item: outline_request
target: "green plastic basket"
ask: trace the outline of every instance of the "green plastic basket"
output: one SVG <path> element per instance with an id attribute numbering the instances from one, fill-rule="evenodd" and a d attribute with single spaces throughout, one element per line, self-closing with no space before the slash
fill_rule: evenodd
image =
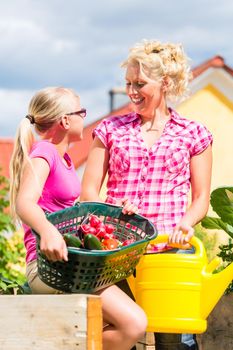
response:
<path id="1" fill-rule="evenodd" d="M 72 248 L 68 247 L 68 262 L 50 262 L 40 251 L 39 236 L 37 235 L 38 273 L 42 281 L 48 285 L 58 290 L 68 293 L 91 293 L 113 284 L 130 276 L 133 272 L 141 257 L 144 253 L 149 241 L 157 236 L 157 231 L 153 224 L 148 220 L 142 216 L 136 214 L 132 215 L 126 215 L 122 214 L 122 207 L 96 202 L 85 202 L 79 203 L 72 207 L 47 215 L 48 220 L 55 225 L 61 234 L 77 231 L 81 222 L 88 213 L 93 213 L 103 219 L 104 223 L 111 223 L 115 228 L 114 235 L 121 241 L 133 236 L 135 238 L 135 242 L 129 245 L 113 250 L 91 250 Z"/>

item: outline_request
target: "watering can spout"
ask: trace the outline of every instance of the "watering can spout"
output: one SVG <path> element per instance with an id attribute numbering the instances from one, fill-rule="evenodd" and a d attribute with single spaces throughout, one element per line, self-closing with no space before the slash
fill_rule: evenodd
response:
<path id="1" fill-rule="evenodd" d="M 232 280 L 233 278 L 233 262 L 229 265 L 223 270 L 217 273 L 212 273 L 213 270 L 220 264 L 221 260 L 217 256 L 210 264 L 206 266 L 203 272 L 202 277 L 203 277 L 202 288 L 201 305 L 202 303 L 201 311 L 202 309 L 203 315 L 202 313 L 203 318 L 208 318 L 207 317 L 215 306 Z"/>

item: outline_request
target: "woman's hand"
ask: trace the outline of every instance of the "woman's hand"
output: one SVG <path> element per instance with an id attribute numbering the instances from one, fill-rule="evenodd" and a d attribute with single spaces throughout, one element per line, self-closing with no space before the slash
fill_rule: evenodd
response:
<path id="1" fill-rule="evenodd" d="M 130 202 L 128 198 L 124 198 L 124 200 L 123 198 L 119 204 L 118 202 L 118 205 L 123 206 L 122 213 L 125 214 L 130 215 L 138 213 L 138 207 L 132 203 Z"/>
<path id="2" fill-rule="evenodd" d="M 51 261 L 68 261 L 68 252 L 67 247 L 65 241 L 62 236 L 57 230 L 55 227 L 51 230 L 47 231 L 47 233 L 42 236 L 41 235 L 40 248 L 42 253 Z"/>
<path id="3" fill-rule="evenodd" d="M 190 244 L 188 242 L 190 241 L 194 234 L 194 230 L 193 227 L 188 224 L 180 222 L 175 228 L 172 234 L 169 235 L 168 244 L 176 244 L 180 245 L 185 249 L 190 248 Z"/>

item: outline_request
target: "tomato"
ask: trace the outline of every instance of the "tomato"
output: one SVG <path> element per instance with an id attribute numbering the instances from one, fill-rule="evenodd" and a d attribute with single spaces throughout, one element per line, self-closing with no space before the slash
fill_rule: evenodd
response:
<path id="1" fill-rule="evenodd" d="M 96 234 L 96 229 L 89 224 L 83 224 L 81 225 L 81 229 L 83 233 L 84 235 L 85 233 L 85 235 L 90 233 L 92 234 Z"/>
<path id="2" fill-rule="evenodd" d="M 106 232 L 104 227 L 100 226 L 99 226 L 97 227 L 96 228 L 96 236 L 101 239 L 101 238 L 105 238 Z"/>
<path id="3" fill-rule="evenodd" d="M 105 228 L 106 232 L 110 234 L 114 232 L 115 228 L 112 224 L 105 224 Z"/>
<path id="4" fill-rule="evenodd" d="M 89 229 L 89 233 L 90 233 L 94 235 L 96 234 L 96 228 L 91 226 Z"/>
<path id="5" fill-rule="evenodd" d="M 99 222 L 99 223 L 96 227 L 97 230 L 102 229 L 104 228 L 105 230 L 105 224 L 103 222 Z"/>
<path id="6" fill-rule="evenodd" d="M 91 214 L 89 217 L 89 222 L 92 227 L 96 227 L 100 225 L 101 221 L 102 222 L 98 216 Z"/>
<path id="7" fill-rule="evenodd" d="M 110 250 L 118 248 L 118 244 L 119 244 L 118 240 L 111 238 L 107 239 L 104 239 L 102 242 L 102 246 L 103 244 L 104 249 Z"/>

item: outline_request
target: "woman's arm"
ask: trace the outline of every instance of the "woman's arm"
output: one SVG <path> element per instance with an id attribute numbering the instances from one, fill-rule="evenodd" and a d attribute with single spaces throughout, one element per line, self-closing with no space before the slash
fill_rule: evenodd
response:
<path id="1" fill-rule="evenodd" d="M 41 195 L 42 191 L 50 170 L 48 163 L 43 158 L 33 158 L 31 161 L 33 165 L 27 164 L 23 172 L 19 190 L 16 200 L 16 211 L 21 220 L 30 227 L 32 227 L 41 237 L 40 247 L 42 252 L 46 255 L 48 259 L 53 261 L 60 260 L 68 261 L 66 244 L 61 235 L 53 225 L 47 220 L 44 212 L 37 203 Z"/>
<path id="2" fill-rule="evenodd" d="M 212 147 L 208 146 L 201 154 L 192 157 L 190 165 L 191 181 L 192 199 L 191 204 L 187 211 L 181 220 L 176 227 L 173 233 L 170 237 L 169 243 L 176 243 L 183 244 L 189 241 L 193 235 L 194 231 L 193 226 L 197 224 L 206 214 L 208 210 L 209 205 L 210 193 L 211 177 L 212 165 Z"/>
<path id="3" fill-rule="evenodd" d="M 80 201 L 96 201 L 100 202 L 102 201 L 99 195 L 103 183 L 108 169 L 109 163 L 109 151 L 97 137 L 96 137 L 93 142 L 88 158 L 82 181 Z M 122 198 L 118 205 L 123 206 L 122 211 L 124 214 L 128 214 L 130 215 L 138 212 L 138 208 L 133 204 L 126 198 Z"/>

